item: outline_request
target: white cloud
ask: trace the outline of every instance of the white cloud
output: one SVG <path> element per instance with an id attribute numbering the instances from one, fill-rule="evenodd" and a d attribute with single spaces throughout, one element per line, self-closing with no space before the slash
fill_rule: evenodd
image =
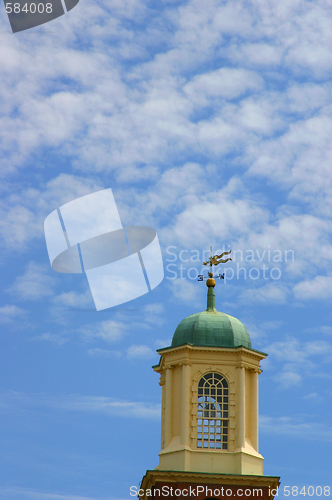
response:
<path id="1" fill-rule="evenodd" d="M 302 375 L 294 371 L 285 369 L 287 370 L 283 371 L 274 377 L 274 380 L 278 382 L 280 386 L 286 389 L 290 388 L 291 387 L 300 385 L 303 379 Z"/>
<path id="2" fill-rule="evenodd" d="M 310 356 L 318 355 L 323 357 L 330 352 L 332 352 L 332 348 L 328 342 L 319 340 L 306 342 L 293 338 L 282 341 L 273 343 L 267 347 L 269 353 L 273 354 L 279 360 L 297 363 L 302 363 L 308 360 Z"/>
<path id="3" fill-rule="evenodd" d="M 224 235 L 222 240 L 227 241 L 231 238 L 234 240 L 242 234 L 247 233 L 259 225 L 264 224 L 268 219 L 269 214 L 266 210 L 262 208 L 258 202 L 248 195 L 242 182 L 238 178 L 234 177 L 220 190 L 209 191 L 202 196 L 195 196 L 188 204 L 183 211 L 179 213 L 170 227 L 162 233 L 166 238 L 172 231 L 172 239 L 177 241 L 181 244 L 186 246 L 190 245 L 196 248 L 206 245 L 206 234 L 208 233 L 215 240 L 218 235 L 218 241 L 220 241 L 220 234 Z"/>
<path id="4" fill-rule="evenodd" d="M 54 304 L 58 304 L 72 308 L 79 307 L 77 308 L 82 308 L 90 306 L 95 310 L 95 308 L 93 300 L 90 289 L 87 289 L 84 293 L 79 293 L 72 291 L 68 292 L 64 292 L 54 297 Z"/>
<path id="5" fill-rule="evenodd" d="M 50 270 L 44 266 L 40 265 L 33 261 L 31 261 L 27 266 L 24 274 L 16 278 L 14 283 L 8 289 L 9 292 L 22 299 L 27 300 L 38 300 L 53 295 L 53 290 L 55 282 L 54 278 L 49 275 Z"/>
<path id="6" fill-rule="evenodd" d="M 296 298 L 303 300 L 319 300 L 330 299 L 332 296 L 332 277 L 328 276 L 317 276 L 311 280 L 306 280 L 299 283 L 294 286 L 293 290 Z"/>
<path id="7" fill-rule="evenodd" d="M 131 345 L 127 350 L 127 354 L 128 358 L 135 359 L 150 359 L 157 356 L 157 355 L 149 346 L 145 345 Z"/>
<path id="8" fill-rule="evenodd" d="M 58 334 L 53 334 L 49 332 L 38 335 L 31 338 L 31 340 L 36 341 L 46 341 L 57 344 L 58 345 L 62 345 L 66 343 L 69 339 Z"/>
<path id="9" fill-rule="evenodd" d="M 1 218 L 0 227 L 0 231 L 1 243 L 3 247 L 20 252 L 26 249 L 26 246 L 32 239 L 44 237 L 44 220 L 49 213 L 63 204 L 102 188 L 100 184 L 91 179 L 78 176 L 60 173 L 57 177 L 53 178 L 44 185 L 41 185 L 39 189 L 35 188 L 23 189 L 7 196 L 0 202 L 0 214 Z"/>
<path id="10" fill-rule="evenodd" d="M 15 305 L 7 305 L 0 307 L 0 323 L 11 323 L 16 320 L 20 320 L 26 313 L 27 312 L 23 309 Z"/>
<path id="11" fill-rule="evenodd" d="M 100 339 L 106 342 L 115 342 L 121 339 L 126 334 L 127 325 L 121 322 L 113 320 L 107 320 L 94 324 L 88 324 L 81 327 L 77 330 L 83 337 L 86 341 L 90 341 Z"/>
<path id="12" fill-rule="evenodd" d="M 255 324 L 250 321 L 245 321 L 244 319 L 244 323 L 250 335 L 251 340 L 252 339 L 264 340 L 268 337 L 268 333 L 274 330 L 281 329 L 279 328 L 283 325 L 283 321 L 276 320 L 274 321 L 270 321 L 264 322 L 258 325 Z M 267 358 L 264 362 L 264 370 L 267 369 L 267 364 L 269 364 L 269 359 Z"/>
<path id="13" fill-rule="evenodd" d="M 199 105 L 206 105 L 211 104 L 210 98 L 218 98 L 233 99 L 248 91 L 261 90 L 263 83 L 262 78 L 256 73 L 242 69 L 228 68 L 221 68 L 221 69 L 200 75 L 196 76 L 188 83 L 184 86 L 184 90 L 192 100 Z"/>
<path id="14" fill-rule="evenodd" d="M 130 401 L 107 397 L 97 396 L 82 396 L 73 394 L 60 396 L 52 396 L 41 393 L 23 393 L 12 391 L 0 393 L 0 408 L 13 409 L 28 407 L 38 407 L 51 408 L 58 410 L 76 411 L 98 413 L 114 416 L 122 416 L 130 418 L 135 418 L 160 419 L 160 405 L 143 402 Z"/>
<path id="15" fill-rule="evenodd" d="M 151 327 L 155 327 L 157 324 L 159 327 L 164 323 L 165 319 L 164 310 L 164 305 L 159 303 L 153 303 L 145 305 L 142 311 L 142 320 L 146 326 Z"/>
<path id="16" fill-rule="evenodd" d="M 149 359 L 154 358 L 157 356 L 156 352 L 152 350 L 149 346 L 145 345 L 131 345 L 124 351 L 119 351 L 100 348 L 94 348 L 87 350 L 88 354 L 92 357 L 121 358 L 126 357 L 130 359 Z"/>
<path id="17" fill-rule="evenodd" d="M 329 91 L 326 84 L 306 83 L 294 83 L 289 86 L 286 92 L 287 105 L 292 112 L 301 113 L 306 113 L 312 110 L 319 109 L 329 103 Z"/>
<path id="18" fill-rule="evenodd" d="M 290 190 L 289 199 L 309 203 L 318 215 L 329 216 L 330 211 L 331 179 L 329 172 L 332 154 L 330 140 L 332 125 L 329 108 L 325 106 L 311 116 L 293 120 L 280 136 L 269 141 L 248 144 L 246 155 L 249 166 L 249 171 L 252 175 L 266 177 L 284 189 Z"/>
<path id="19" fill-rule="evenodd" d="M 150 403 L 140 402 L 135 402 L 104 397 L 82 396 L 73 396 L 75 395 L 58 398 L 49 398 L 45 401 L 47 405 L 49 405 L 57 409 L 62 409 L 76 411 L 93 412 L 102 413 L 110 415 L 119 415 L 131 418 L 140 418 L 155 419 L 160 418 L 160 405 L 155 405 Z"/>
<path id="20" fill-rule="evenodd" d="M 331 362 L 332 352 L 332 347 L 328 342 L 319 340 L 309 341 L 301 341 L 295 338 L 290 338 L 283 341 L 275 342 L 264 348 L 265 352 L 269 353 L 273 362 L 275 358 L 279 364 L 278 373 L 274 376 L 274 380 L 283 388 L 289 388 L 294 386 L 301 385 L 302 381 L 309 376 L 315 376 L 320 377 L 323 372 L 320 371 L 325 364 Z"/>
<path id="21" fill-rule="evenodd" d="M 165 309 L 163 304 L 154 303 L 152 304 L 148 304 L 144 307 L 144 311 L 148 314 L 163 314 Z"/>
<path id="22" fill-rule="evenodd" d="M 332 189 L 329 172 L 330 160 L 330 120 L 328 85 L 318 79 L 322 71 L 328 70 L 326 51 L 328 37 L 326 5 L 291 1 L 249 6 L 238 0 L 220 4 L 210 0 L 203 5 L 194 0 L 184 5 L 164 4 L 152 19 L 146 6 L 139 2 L 127 2 L 126 7 L 100 4 L 80 7 L 80 14 L 58 38 L 59 29 L 64 30 L 64 22 L 55 23 L 47 44 L 5 39 L 5 55 L 1 54 L 4 71 L 3 95 L 7 114 L 0 123 L 0 132 L 12 158 L 4 158 L 5 166 L 26 164 L 31 152 L 39 152 L 40 145 L 56 145 L 61 155 L 70 158 L 80 176 L 62 174 L 38 189 L 29 189 L 8 198 L 2 208 L 2 231 L 5 245 L 11 248 L 21 247 L 33 238 L 42 237 L 42 219 L 59 204 L 102 187 L 96 180 L 85 177 L 87 171 L 105 171 L 125 183 L 136 183 L 138 178 L 152 182 L 149 192 L 136 187 L 119 193 L 124 195 L 121 209 L 128 219 L 145 221 L 149 219 L 163 226 L 163 238 L 202 244 L 205 232 L 248 245 L 255 241 L 273 241 L 284 246 L 292 242 L 304 255 L 287 268 L 300 275 L 305 265 L 304 251 L 310 250 L 309 257 L 317 262 L 323 256 L 324 266 L 331 261 L 331 246 L 325 241 L 314 258 L 314 249 L 331 231 L 331 225 L 323 218 L 328 216 Z M 314 206 L 318 217 L 302 216 L 281 217 L 268 211 L 261 196 L 259 200 L 234 178 L 227 187 L 223 186 L 232 169 L 238 173 L 248 169 L 253 177 L 266 177 L 280 188 L 287 190 L 292 202 L 300 200 Z M 168 168 L 168 164 L 179 164 L 189 151 L 200 158 L 203 164 L 214 162 L 214 174 L 197 164 L 188 163 L 182 167 Z M 93 52 L 78 47 L 76 41 L 83 29 L 87 40 L 93 40 Z M 136 15 L 145 22 L 144 32 L 128 27 L 127 19 L 136 19 Z M 31 65 L 35 70 L 23 94 L 20 86 Z M 109 46 L 109 35 L 119 40 L 116 49 Z M 165 212 L 173 219 L 172 223 L 164 223 Z M 51 50 L 54 66 L 46 65 Z M 302 70 L 307 72 L 306 83 L 302 81 Z M 201 114 L 203 105 L 210 112 Z M 265 139 L 266 134 L 274 134 L 270 140 Z"/>
<path id="23" fill-rule="evenodd" d="M 284 324 L 284 321 L 280 320 L 272 320 L 264 322 L 260 325 L 262 329 L 269 331 L 273 330 L 278 329 Z"/>
<path id="24" fill-rule="evenodd" d="M 284 435 L 317 441 L 332 441 L 332 428 L 322 422 L 318 422 L 308 418 L 308 416 L 296 415 L 289 416 L 273 417 L 262 415 L 260 417 L 260 428 L 261 432 L 271 434 Z"/>
<path id="25" fill-rule="evenodd" d="M 272 66 L 279 65 L 281 61 L 282 57 L 282 48 L 260 42 L 261 43 L 250 43 L 242 46 L 241 51 L 241 56 L 242 62 L 250 63 L 254 65 L 263 66 Z"/>
<path id="26" fill-rule="evenodd" d="M 323 325 L 325 326 L 320 326 L 309 328 L 308 327 L 305 331 L 309 333 L 321 333 L 325 335 L 331 335 L 332 333 L 332 326 L 327 326 Z"/>
<path id="27" fill-rule="evenodd" d="M 324 401 L 324 399 L 315 392 L 313 393 L 311 393 L 303 397 L 303 399 L 313 402 L 313 404 L 319 403 Z"/>
<path id="28" fill-rule="evenodd" d="M 250 303 L 267 303 L 284 304 L 287 300 L 289 296 L 289 291 L 286 285 L 279 283 L 269 283 L 265 285 L 258 288 L 247 288 L 241 293 L 239 297 L 243 302 Z"/>
<path id="29" fill-rule="evenodd" d="M 183 279 L 175 279 L 170 281 L 169 287 L 173 294 L 174 298 L 180 300 L 185 303 L 194 305 L 199 303 L 199 291 L 197 287 L 197 282 L 193 283 L 187 280 Z"/>
<path id="30" fill-rule="evenodd" d="M 269 262 L 270 267 L 275 267 L 278 263 L 274 264 L 274 256 L 278 257 L 274 250 L 280 251 L 283 265 L 291 278 L 297 278 L 303 276 L 304 272 L 308 274 L 316 274 L 318 268 L 329 269 L 331 264 L 332 252 L 332 248 L 329 238 L 331 231 L 331 222 L 308 214 L 298 215 L 281 214 L 274 223 L 259 223 L 259 229 L 255 228 L 247 234 L 243 234 L 236 246 L 244 251 L 244 256 L 247 249 L 259 250 L 260 254 L 265 250 L 265 260 L 270 256 Z"/>
<path id="31" fill-rule="evenodd" d="M 41 227 L 39 227 L 37 218 L 32 209 L 29 209 L 17 203 L 8 210 L 8 206 L 7 203 L 2 203 L 0 208 L 1 214 L 0 233 L 2 237 L 2 242 L 3 246 L 13 248 L 18 251 L 21 251 L 24 245 L 27 240 L 41 235 Z"/>
<path id="32" fill-rule="evenodd" d="M 100 348 L 94 348 L 90 349 L 86 352 L 92 357 L 107 357 L 105 358 L 121 357 L 122 355 L 123 354 L 119 351 L 112 350 Z"/>
<path id="33" fill-rule="evenodd" d="M 286 7 L 244 5 L 240 0 L 219 4 L 211 0 L 202 5 L 193 0 L 184 5 L 164 5 L 150 17 L 150 11 L 140 2 L 129 3 L 127 11 L 144 20 L 144 30 L 128 28 L 128 14 L 100 3 L 81 6 L 74 19 L 53 22 L 52 33 L 39 33 L 49 41 L 35 45 L 31 39 L 13 40 L 7 36 L 2 57 L 3 79 L 2 97 L 6 105 L 6 120 L 0 123 L 5 151 L 12 156 L 3 160 L 7 169 L 24 162 L 42 146 L 58 146 L 67 156 L 75 152 L 77 169 L 116 169 L 141 163 L 149 165 L 166 161 L 189 148 L 214 154 L 223 151 L 220 144 L 232 136 L 232 148 L 238 149 L 239 139 L 244 139 L 247 144 L 253 144 L 253 136 L 237 126 L 227 126 L 237 117 L 238 108 L 234 107 L 230 119 L 211 122 L 218 130 L 216 140 L 211 141 L 208 132 L 213 133 L 213 127 L 201 127 L 192 117 L 197 110 L 196 100 L 182 90 L 195 86 L 204 90 L 209 106 L 213 107 L 216 92 L 229 99 L 240 94 L 246 89 L 251 93 L 260 88 L 262 77 L 257 72 L 262 66 L 278 70 L 274 78 L 283 78 L 279 67 L 296 77 L 302 70 L 316 77 L 328 74 L 330 63 L 328 48 L 329 32 L 325 5 L 292 2 Z M 77 40 L 82 32 L 93 44 L 93 49 L 78 48 Z M 33 65 L 35 75 L 29 75 L 29 86 L 23 77 Z M 109 45 L 109 36 L 117 40 L 116 46 Z M 265 117 L 262 107 L 255 115 Z M 254 139 L 262 145 L 260 133 Z M 52 69 L 47 63 L 52 53 Z M 211 71 L 212 57 L 217 62 Z M 263 75 L 267 81 L 272 73 Z M 217 108 L 215 112 L 218 116 L 222 110 Z M 221 85 L 214 85 L 218 78 Z M 62 84 L 66 79 L 71 85 Z"/>

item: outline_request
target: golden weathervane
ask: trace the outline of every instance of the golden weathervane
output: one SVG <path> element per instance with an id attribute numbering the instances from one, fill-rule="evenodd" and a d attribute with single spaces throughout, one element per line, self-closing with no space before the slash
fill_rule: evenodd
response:
<path id="1" fill-rule="evenodd" d="M 210 267 L 210 272 L 208 273 L 208 277 L 204 277 L 203 275 L 198 275 L 198 281 L 202 281 L 205 279 L 209 280 L 214 278 L 213 273 L 213 265 L 216 266 L 222 263 L 225 263 L 232 260 L 230 257 L 223 259 L 223 258 L 231 253 L 231 250 L 227 251 L 224 252 L 219 255 L 216 255 L 212 256 L 212 247 L 210 247 L 210 255 L 209 259 L 205 262 L 203 262 L 203 265 L 209 265 Z M 223 274 L 219 274 L 215 277 L 221 278 L 219 279 L 224 279 L 224 273 Z M 208 286 L 208 281 L 207 284 Z"/>

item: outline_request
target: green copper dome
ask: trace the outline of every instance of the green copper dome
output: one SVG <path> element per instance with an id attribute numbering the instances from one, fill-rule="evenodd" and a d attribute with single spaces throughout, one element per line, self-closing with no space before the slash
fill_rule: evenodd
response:
<path id="1" fill-rule="evenodd" d="M 187 344 L 198 346 L 223 347 L 237 347 L 242 346 L 251 349 L 251 342 L 249 334 L 245 327 L 239 320 L 232 316 L 216 311 L 215 306 L 214 286 L 208 286 L 208 303 L 206 311 L 191 315 L 182 320 L 175 330 L 171 346 L 175 347 Z"/>

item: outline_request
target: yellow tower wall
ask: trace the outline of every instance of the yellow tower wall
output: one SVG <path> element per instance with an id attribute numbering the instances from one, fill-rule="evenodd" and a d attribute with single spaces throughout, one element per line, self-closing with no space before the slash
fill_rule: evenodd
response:
<path id="1" fill-rule="evenodd" d="M 161 450 L 159 456 L 159 469 L 164 470 L 223 473 L 228 474 L 263 474 L 263 458 L 258 451 L 258 374 L 261 372 L 259 362 L 267 356 L 260 352 L 241 347 L 237 348 L 201 347 L 186 345 L 181 347 L 162 349 L 158 351 L 161 355 L 160 362 L 154 369 L 160 376 L 160 384 L 162 388 L 162 411 Z M 210 372 L 218 372 L 226 378 L 229 388 L 229 433 L 228 450 L 197 449 L 197 413 L 198 383 L 201 377 Z"/>

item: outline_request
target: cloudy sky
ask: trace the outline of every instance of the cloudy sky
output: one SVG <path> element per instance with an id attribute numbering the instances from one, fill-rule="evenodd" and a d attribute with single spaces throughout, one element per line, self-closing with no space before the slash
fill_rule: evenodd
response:
<path id="1" fill-rule="evenodd" d="M 176 326 L 185 316 L 206 309 L 206 286 L 195 279 L 209 247 L 233 251 L 233 262 L 225 266 L 226 280 L 216 283 L 216 309 L 237 317 L 247 326 L 254 348 L 268 352 L 260 379 L 260 450 L 265 458 L 264 474 L 281 475 L 282 486 L 330 486 L 331 394 L 332 203 L 331 144 L 331 14 L 328 0 L 212 0 L 198 1 L 83 0 L 69 13 L 45 25 L 12 35 L 5 9 L 0 7 L 0 73 L 1 275 L 0 336 L 1 500 L 129 500 L 129 486 L 138 484 L 145 471 L 158 465 L 161 391 L 151 365 L 159 362 L 155 349 L 169 345 Z M 105 188 L 112 189 L 123 225 L 147 225 L 157 230 L 164 258 L 165 280 L 152 292 L 121 306 L 96 312 L 85 275 L 58 274 L 50 267 L 43 230 L 44 217 L 64 203 Z"/>

